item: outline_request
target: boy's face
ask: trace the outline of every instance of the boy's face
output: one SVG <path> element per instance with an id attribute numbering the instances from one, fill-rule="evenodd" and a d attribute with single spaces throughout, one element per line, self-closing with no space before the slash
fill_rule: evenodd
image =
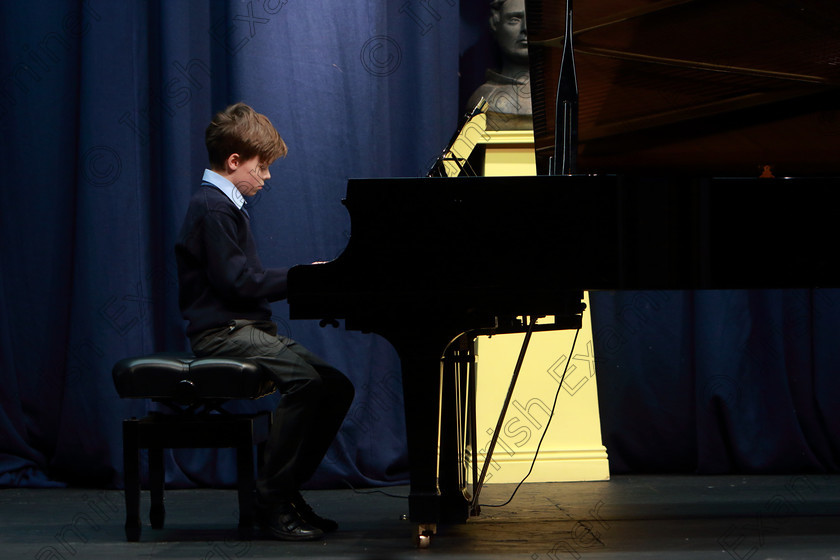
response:
<path id="1" fill-rule="evenodd" d="M 228 169 L 229 173 L 227 178 L 232 182 L 243 196 L 248 197 L 252 197 L 263 188 L 265 181 L 270 179 L 269 165 L 262 162 L 258 155 L 248 160 L 243 160 L 234 154 L 228 161 Z"/>

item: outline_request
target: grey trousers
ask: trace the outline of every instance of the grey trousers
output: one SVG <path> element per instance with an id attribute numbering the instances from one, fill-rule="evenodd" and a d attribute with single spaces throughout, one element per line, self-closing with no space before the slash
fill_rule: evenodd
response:
<path id="1" fill-rule="evenodd" d="M 273 379 L 282 397 L 274 413 L 271 434 L 265 448 L 265 459 L 258 472 L 257 487 L 260 500 L 266 502 L 288 499 L 313 475 L 335 437 L 353 399 L 355 389 L 345 375 L 313 354 L 294 340 L 277 334 L 277 327 L 273 322 L 238 320 L 223 328 L 206 331 L 192 338 L 191 343 L 193 351 L 197 356 L 216 356 L 245 357 L 257 364 Z"/>

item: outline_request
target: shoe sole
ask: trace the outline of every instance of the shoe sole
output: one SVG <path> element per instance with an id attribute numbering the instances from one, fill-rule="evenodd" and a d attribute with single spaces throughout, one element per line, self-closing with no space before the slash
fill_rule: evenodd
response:
<path id="1" fill-rule="evenodd" d="M 271 538 L 276 540 L 293 541 L 309 541 L 318 540 L 324 536 L 323 530 L 318 529 L 319 533 L 315 533 L 307 535 L 300 535 L 292 533 L 281 533 L 269 527 L 261 527 L 262 532 Z"/>

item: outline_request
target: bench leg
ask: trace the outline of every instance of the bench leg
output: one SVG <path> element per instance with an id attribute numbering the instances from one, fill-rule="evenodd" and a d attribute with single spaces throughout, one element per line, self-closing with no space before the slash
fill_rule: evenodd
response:
<path id="1" fill-rule="evenodd" d="M 254 514 L 255 498 L 254 463 L 253 455 L 254 449 L 250 429 L 244 444 L 237 447 L 237 467 L 239 514 L 239 534 L 241 539 L 249 540 L 252 534 L 255 518 Z"/>
<path id="2" fill-rule="evenodd" d="M 165 472 L 163 449 L 159 447 L 150 447 L 148 451 L 149 461 L 149 478 L 151 502 L 150 517 L 151 526 L 155 529 L 163 529 L 165 517 L 164 496 Z"/>
<path id="3" fill-rule="evenodd" d="M 123 421 L 123 451 L 126 516 L 125 531 L 127 541 L 139 541 L 141 532 L 140 509 L 139 449 L 138 429 L 139 421 L 135 419 Z"/>

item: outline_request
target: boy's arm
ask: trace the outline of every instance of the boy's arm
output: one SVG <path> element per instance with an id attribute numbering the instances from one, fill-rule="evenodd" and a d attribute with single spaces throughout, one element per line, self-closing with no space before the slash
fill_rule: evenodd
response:
<path id="1" fill-rule="evenodd" d="M 255 300 L 267 298 L 270 302 L 286 298 L 287 274 L 289 268 L 278 268 L 264 269 L 259 264 L 259 259 L 255 258 L 257 266 L 250 262 L 244 250 L 237 242 L 237 228 L 233 218 L 221 212 L 211 212 L 205 220 L 204 229 L 208 279 L 215 290 L 225 298 L 233 300 Z"/>

